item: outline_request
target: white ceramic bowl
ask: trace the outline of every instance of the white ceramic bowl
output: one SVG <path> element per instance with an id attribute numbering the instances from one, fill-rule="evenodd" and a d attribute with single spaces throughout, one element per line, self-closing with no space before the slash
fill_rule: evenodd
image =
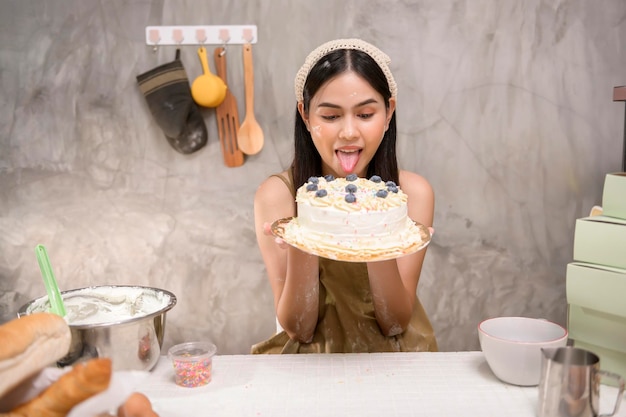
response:
<path id="1" fill-rule="evenodd" d="M 541 376 L 542 348 L 553 348 L 567 345 L 568 331 L 563 327 L 547 320 L 523 317 L 498 317 L 482 321 L 478 326 L 479 341 L 486 360 L 493 373 L 501 380 L 508 383 L 521 386 L 531 386 L 538 385 Z"/>

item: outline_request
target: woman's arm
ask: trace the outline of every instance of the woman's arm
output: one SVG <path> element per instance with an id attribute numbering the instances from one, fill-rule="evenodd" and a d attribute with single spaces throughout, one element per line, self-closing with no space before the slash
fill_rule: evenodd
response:
<path id="1" fill-rule="evenodd" d="M 263 258 L 274 297 L 276 316 L 281 326 L 292 339 L 306 343 L 311 341 L 317 324 L 319 305 L 319 266 L 317 256 L 310 255 L 293 247 L 282 248 L 269 232 L 269 225 L 279 219 L 295 215 L 293 198 L 288 188 L 279 178 L 270 177 L 261 184 L 256 193 L 254 202 L 255 228 L 258 244 Z"/>
<path id="2" fill-rule="evenodd" d="M 410 320 L 416 296 L 417 287 L 426 251 L 425 249 L 416 253 L 393 260 L 367 263 L 369 278 L 377 320 L 384 335 L 391 336 L 402 333 L 406 328 Z M 414 173 L 407 171 L 400 171 L 400 188 L 408 195 L 408 214 L 410 218 L 428 227 L 432 226 L 434 211 L 434 194 L 432 188 L 426 179 Z"/>

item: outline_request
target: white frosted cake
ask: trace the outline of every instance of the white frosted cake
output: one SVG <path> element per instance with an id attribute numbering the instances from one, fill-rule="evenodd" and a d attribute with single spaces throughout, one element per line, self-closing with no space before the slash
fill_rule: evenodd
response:
<path id="1" fill-rule="evenodd" d="M 389 258 L 413 251 L 420 245 L 427 242 L 430 236 L 424 237 L 422 232 L 407 215 L 407 195 L 394 183 L 390 181 L 386 182 L 376 175 L 368 179 L 350 175 L 345 178 L 321 177 L 312 177 L 296 191 L 296 199 L 298 216 L 285 226 L 284 237 L 287 241 L 312 252 L 329 258 L 363 260 L 374 258 Z"/>

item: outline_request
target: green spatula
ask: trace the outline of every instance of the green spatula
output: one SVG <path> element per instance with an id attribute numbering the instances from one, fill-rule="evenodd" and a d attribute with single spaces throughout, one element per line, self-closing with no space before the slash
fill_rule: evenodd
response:
<path id="1" fill-rule="evenodd" d="M 62 297 L 59 290 L 50 262 L 46 249 L 43 245 L 40 244 L 36 246 L 36 253 L 39 265 L 48 296 L 50 305 L 50 312 L 58 315 L 62 317 L 66 316 L 66 312 Z"/>

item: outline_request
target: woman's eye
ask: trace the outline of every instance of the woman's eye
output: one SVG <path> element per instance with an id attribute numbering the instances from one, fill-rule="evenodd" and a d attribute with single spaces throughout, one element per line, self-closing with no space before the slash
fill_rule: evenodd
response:
<path id="1" fill-rule="evenodd" d="M 364 114 L 359 114 L 358 117 L 363 119 L 367 119 L 373 117 L 374 115 L 374 113 L 368 113 Z"/>
<path id="2" fill-rule="evenodd" d="M 324 115 L 320 117 L 325 120 L 329 120 L 329 121 L 337 119 L 340 116 L 334 115 Z"/>

